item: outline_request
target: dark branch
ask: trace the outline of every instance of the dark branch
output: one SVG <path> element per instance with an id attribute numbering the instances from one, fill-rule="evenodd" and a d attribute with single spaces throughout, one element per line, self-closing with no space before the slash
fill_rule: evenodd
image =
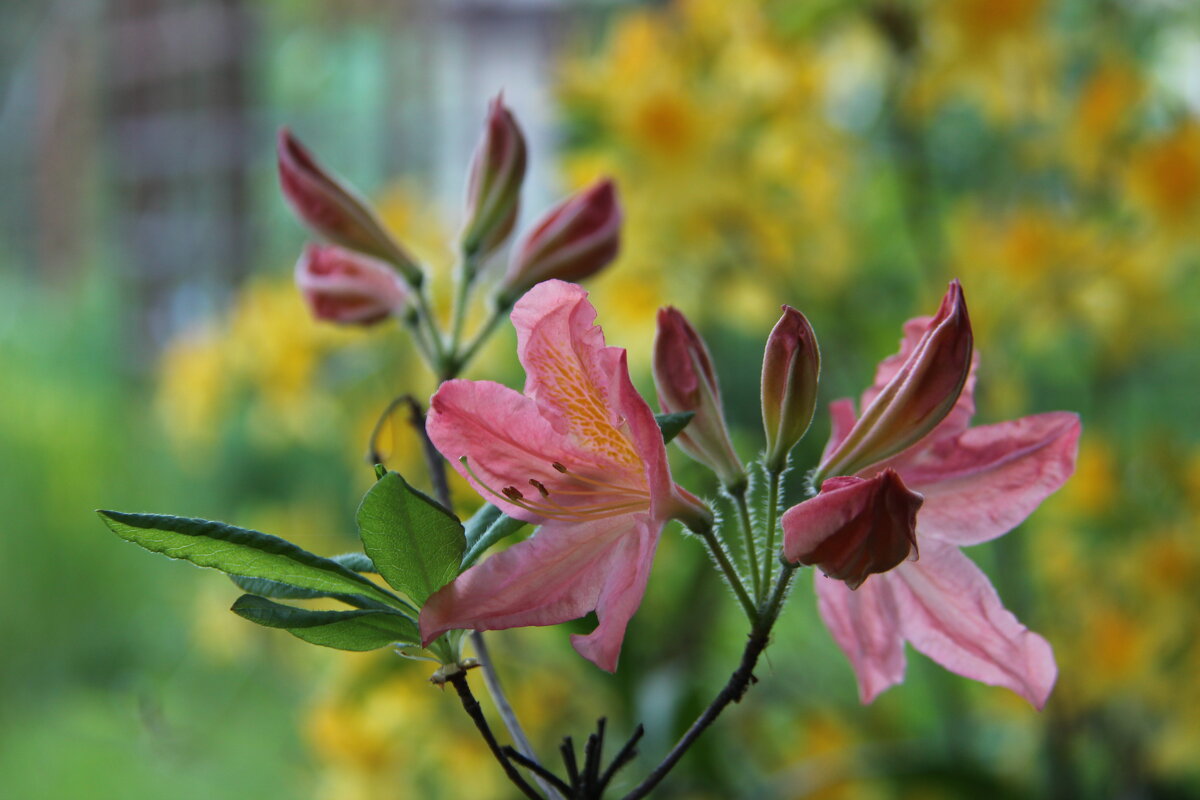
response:
<path id="1" fill-rule="evenodd" d="M 760 630 L 757 626 L 746 646 L 739 666 L 732 674 L 724 687 L 663 760 L 634 790 L 625 796 L 623 800 L 638 800 L 647 796 L 665 777 L 695 741 L 731 702 L 739 702 L 754 680 L 753 671 L 761 654 L 769 641 L 769 630 Z"/>
<path id="2" fill-rule="evenodd" d="M 400 399 L 407 404 L 409 409 L 409 422 L 421 439 L 423 452 L 427 465 L 432 486 L 436 499 L 447 509 L 452 509 L 450 493 L 446 470 L 446 463 L 441 454 L 433 444 L 426 430 L 426 418 L 421 405 L 412 395 L 407 395 Z"/>
<path id="3" fill-rule="evenodd" d="M 624 765 L 633 760 L 637 753 L 636 745 L 645 733 L 644 725 L 639 724 L 629 739 L 600 778 L 597 790 L 598 796 L 603 794 L 609 783 L 615 775 Z"/>
<path id="4" fill-rule="evenodd" d="M 480 705 L 471 692 L 465 672 L 456 672 L 447 678 L 457 691 L 464 709 L 472 719 L 481 735 L 510 780 L 524 795 L 532 800 L 544 800 L 541 796 L 529 785 L 516 769 L 496 740 L 484 716 Z"/>
<path id="5" fill-rule="evenodd" d="M 538 775 L 548 782 L 565 795 L 570 796 L 572 792 L 571 787 L 556 775 L 545 768 L 535 761 L 526 757 L 511 746 L 504 746 L 502 749 L 506 757 Z"/>

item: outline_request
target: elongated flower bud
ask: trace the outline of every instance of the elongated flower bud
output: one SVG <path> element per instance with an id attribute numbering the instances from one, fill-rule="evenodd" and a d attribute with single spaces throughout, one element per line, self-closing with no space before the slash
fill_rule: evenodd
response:
<path id="1" fill-rule="evenodd" d="M 807 432 L 814 414 L 820 365 L 820 357 L 815 335 L 807 319 L 797 310 L 785 305 L 782 316 L 770 334 L 765 348 L 761 384 L 762 414 L 766 438 L 766 464 L 769 470 L 778 472 L 784 468 L 788 454 Z"/>
<path id="2" fill-rule="evenodd" d="M 584 190 L 571 196 L 549 211 L 518 244 L 500 288 L 500 297 L 510 303 L 537 283 L 550 279 L 578 282 L 594 274 L 609 264 L 619 252 L 622 214 L 617 198 L 615 186 L 610 179 L 603 179 Z"/>
<path id="3" fill-rule="evenodd" d="M 695 416 L 674 441 L 693 459 L 713 469 L 725 486 L 732 487 L 743 484 L 746 478 L 744 469 L 733 448 L 723 417 L 719 388 L 709 352 L 704 342 L 680 311 L 670 307 L 659 310 L 653 357 L 653 373 L 661 408 L 664 413 L 694 412 Z"/>
<path id="4" fill-rule="evenodd" d="M 481 261 L 502 245 L 512 231 L 518 215 L 520 192 L 526 172 L 527 150 L 525 139 L 511 112 L 503 105 L 503 96 L 497 96 L 490 104 L 485 129 L 473 155 L 468 181 L 465 225 L 462 236 L 463 252 Z"/>
<path id="5" fill-rule="evenodd" d="M 970 370 L 973 342 L 971 327 L 961 286 L 956 279 L 950 285 L 938 311 L 917 343 L 894 374 L 878 392 L 843 441 L 826 457 L 816 473 L 817 481 L 829 476 L 853 474 L 906 449 L 932 430 L 954 407 Z"/>
<path id="6" fill-rule="evenodd" d="M 384 260 L 394 267 L 415 287 L 420 285 L 423 275 L 412 258 L 385 230 L 368 204 L 347 184 L 328 173 L 286 128 L 280 128 L 277 140 L 278 167 L 282 192 L 296 215 L 309 228 L 332 243 Z"/>
<path id="7" fill-rule="evenodd" d="M 916 550 L 915 526 L 917 513 L 923 502 L 923 496 L 908 489 L 895 471 L 888 469 L 871 478 L 837 477 L 825 481 L 818 495 L 789 509 L 780 520 L 784 532 L 783 555 L 789 562 L 817 566 L 828 577 L 843 581 L 852 589 L 858 588 L 869 575 L 885 572 L 895 567 Z"/>
<path id="8" fill-rule="evenodd" d="M 295 280 L 313 315 L 318 319 L 341 324 L 368 325 L 375 324 L 401 312 L 406 303 L 407 291 L 400 277 L 386 264 L 373 258 L 332 245 L 309 244 L 296 265 Z"/>

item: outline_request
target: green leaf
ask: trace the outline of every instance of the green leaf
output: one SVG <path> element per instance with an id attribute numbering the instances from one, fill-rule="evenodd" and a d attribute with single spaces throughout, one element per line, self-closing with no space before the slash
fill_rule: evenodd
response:
<path id="1" fill-rule="evenodd" d="M 695 415 L 693 411 L 656 414 L 655 419 L 659 426 L 665 443 L 669 443 L 673 439 L 685 428 Z"/>
<path id="2" fill-rule="evenodd" d="M 466 542 L 470 548 L 502 514 L 501 510 L 496 506 L 490 503 L 485 503 L 464 524 L 464 531 Z"/>
<path id="3" fill-rule="evenodd" d="M 527 524 L 523 521 L 500 513 L 493 523 L 471 544 L 462 561 L 462 569 L 465 569 L 473 564 L 487 549 L 501 540 L 515 533 Z"/>
<path id="4" fill-rule="evenodd" d="M 330 557 L 332 560 L 353 571 L 363 573 L 373 573 L 378 574 L 378 570 L 372 560 L 365 554 L 355 552 L 352 552 Z"/>
<path id="5" fill-rule="evenodd" d="M 248 620 L 267 627 L 283 629 L 309 643 L 343 650 L 362 651 L 377 649 L 396 643 L 419 645 L 420 636 L 415 621 L 395 612 L 375 610 L 319 611 L 297 608 L 272 602 L 264 598 L 247 594 L 237 599 L 231 608 L 233 612 Z"/>
<path id="6" fill-rule="evenodd" d="M 352 570 L 335 561 L 312 554 L 281 538 L 212 521 L 163 515 L 133 514 L 103 510 L 97 512 L 112 531 L 122 538 L 155 552 L 241 577 L 265 579 L 325 594 L 361 595 L 389 605 L 407 607 L 403 601 Z"/>
<path id="7" fill-rule="evenodd" d="M 235 575 L 229 575 L 230 580 L 239 588 L 250 594 L 279 599 L 302 599 L 333 598 L 356 608 L 366 609 L 389 610 L 393 607 L 359 594 L 343 594 L 322 592 L 299 587 L 279 581 Z"/>
<path id="8" fill-rule="evenodd" d="M 407 484 L 398 473 L 390 472 L 376 482 L 366 494 L 357 512 L 358 527 L 365 551 L 378 568 L 381 575 L 391 586 L 407 595 L 420 606 L 428 596 L 458 575 L 465 542 L 462 524 L 444 507 Z"/>

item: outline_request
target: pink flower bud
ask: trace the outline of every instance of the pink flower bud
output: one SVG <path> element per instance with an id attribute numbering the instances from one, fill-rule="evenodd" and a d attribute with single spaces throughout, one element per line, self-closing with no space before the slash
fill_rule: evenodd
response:
<path id="1" fill-rule="evenodd" d="M 876 392 L 853 427 L 842 442 L 826 456 L 816 474 L 816 481 L 828 476 L 854 474 L 911 446 L 932 430 L 953 408 L 962 390 L 971 366 L 973 343 L 972 331 L 961 286 L 955 279 L 950 285 L 938 311 L 912 349 L 884 362 L 877 377 Z"/>
<path id="2" fill-rule="evenodd" d="M 909 490 L 895 471 L 887 469 L 869 479 L 850 477 L 835 477 L 824 482 L 818 495 L 789 509 L 780 519 L 784 533 L 783 554 L 789 562 L 818 566 L 827 577 L 843 581 L 852 589 L 857 589 L 869 575 L 888 571 L 916 552 L 915 526 L 917 513 L 923 502 L 923 496 Z"/>
<path id="3" fill-rule="evenodd" d="M 517 246 L 500 289 L 501 298 L 510 302 L 538 283 L 550 279 L 578 282 L 594 274 L 609 264 L 619 251 L 622 215 L 614 185 L 610 179 L 604 179 L 568 198 L 547 213 Z"/>
<path id="4" fill-rule="evenodd" d="M 329 174 L 285 127 L 280 129 L 277 140 L 278 166 L 282 192 L 297 217 L 316 233 L 334 243 L 386 261 L 395 267 L 414 286 L 419 286 L 423 277 L 415 262 L 385 230 L 367 203 L 348 185 Z"/>
<path id="5" fill-rule="evenodd" d="M 463 252 L 479 259 L 485 258 L 505 242 L 514 227 L 519 209 L 519 197 L 526 170 L 527 152 L 525 139 L 512 114 L 504 105 L 502 96 L 497 96 L 490 104 L 485 130 L 474 153 L 468 179 L 467 212 L 462 241 Z"/>
<path id="6" fill-rule="evenodd" d="M 766 437 L 766 466 L 773 471 L 783 470 L 789 452 L 808 430 L 814 413 L 820 365 L 820 357 L 815 335 L 807 319 L 797 310 L 785 305 L 782 316 L 770 334 L 765 348 L 761 384 L 762 415 Z"/>
<path id="7" fill-rule="evenodd" d="M 714 470 L 725 486 L 732 487 L 743 484 L 746 478 L 744 469 L 733 448 L 723 417 L 719 387 L 708 349 L 703 341 L 681 312 L 669 306 L 659 310 L 653 357 L 653 375 L 663 413 L 692 412 L 696 414 L 675 440 L 690 457 Z"/>
<path id="8" fill-rule="evenodd" d="M 337 246 L 310 244 L 305 249 L 296 265 L 295 280 L 313 315 L 318 319 L 341 324 L 372 325 L 401 312 L 406 302 L 407 290 L 398 275 L 386 263 Z"/>

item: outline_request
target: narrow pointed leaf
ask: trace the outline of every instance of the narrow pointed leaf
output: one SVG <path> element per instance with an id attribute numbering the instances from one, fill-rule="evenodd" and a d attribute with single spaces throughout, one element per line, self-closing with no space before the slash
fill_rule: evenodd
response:
<path id="1" fill-rule="evenodd" d="M 302 589 L 331 594 L 360 594 L 389 605 L 401 603 L 400 599 L 353 571 L 335 561 L 312 554 L 281 538 L 212 521 L 161 515 L 99 511 L 98 513 L 109 528 L 120 537 L 154 552 L 246 578 L 260 578 L 287 584 Z"/>
<path id="2" fill-rule="evenodd" d="M 378 574 L 378 570 L 370 557 L 362 553 L 350 552 L 331 557 L 332 560 L 351 570 L 361 573 L 371 573 Z"/>
<path id="3" fill-rule="evenodd" d="M 668 443 L 684 430 L 695 415 L 694 411 L 655 414 L 655 419 L 658 424 L 663 436 L 664 443 Z"/>
<path id="4" fill-rule="evenodd" d="M 462 524 L 442 506 L 407 484 L 398 473 L 390 472 L 367 492 L 358 510 L 357 519 L 364 549 L 388 584 L 407 595 L 419 605 L 431 594 L 457 576 L 466 544 Z"/>
<path id="5" fill-rule="evenodd" d="M 283 629 L 309 643 L 343 650 L 364 651 L 386 647 L 394 643 L 415 644 L 419 642 L 419 633 L 412 619 L 393 612 L 376 610 L 324 611 L 297 608 L 276 603 L 255 595 L 243 595 L 230 607 L 233 612 L 248 620 L 267 627 Z"/>
<path id="6" fill-rule="evenodd" d="M 333 598 L 353 607 L 363 609 L 389 610 L 394 607 L 359 594 L 326 593 L 299 587 L 279 581 L 234 575 L 228 575 L 232 582 L 246 593 L 276 599 L 304 599 Z"/>

